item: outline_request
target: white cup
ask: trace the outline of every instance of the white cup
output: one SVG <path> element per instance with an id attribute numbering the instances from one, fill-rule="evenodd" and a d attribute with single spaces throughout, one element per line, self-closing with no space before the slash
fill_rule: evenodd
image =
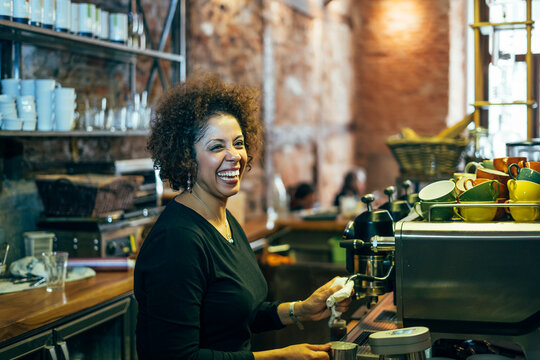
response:
<path id="1" fill-rule="evenodd" d="M 15 78 L 9 78 L 5 79 L 2 79 L 0 82 L 2 86 L 2 94 L 10 95 L 14 97 L 16 97 L 20 95 L 20 89 L 19 91 L 20 84 L 20 80 Z"/>
<path id="2" fill-rule="evenodd" d="M 79 6 L 79 30 L 78 34 L 84 36 L 91 37 L 93 36 L 94 26 L 95 11 L 96 9 L 95 4 L 85 3 L 80 3 Z"/>
<path id="3" fill-rule="evenodd" d="M 35 82 L 35 91 L 37 96 L 39 94 L 37 93 L 42 93 L 43 91 L 47 91 L 49 92 L 54 90 L 56 86 L 56 80 L 52 79 L 36 79 Z"/>
<path id="4" fill-rule="evenodd" d="M 120 43 L 127 43 L 128 23 L 128 15 L 124 13 L 110 13 L 109 16 L 109 40 Z"/>
<path id="5" fill-rule="evenodd" d="M 23 96 L 35 96 L 35 80 L 33 79 L 25 79 L 20 81 L 20 94 Z"/>
<path id="6" fill-rule="evenodd" d="M 42 0 L 43 16 L 43 27 L 46 28 L 51 29 L 54 27 L 55 21 L 55 0 Z"/>
<path id="7" fill-rule="evenodd" d="M 109 14 L 106 10 L 101 10 L 100 21 L 100 35 L 99 37 L 104 40 L 108 40 L 109 38 Z"/>
<path id="8" fill-rule="evenodd" d="M 71 16 L 70 29 L 70 33 L 77 34 L 79 33 L 79 6 L 80 4 L 72 2 L 71 5 Z"/>
<path id="9" fill-rule="evenodd" d="M 55 105 L 56 107 L 60 107 L 64 104 L 70 104 L 75 102 L 76 96 L 75 89 L 73 88 L 61 88 L 59 87 L 54 90 Z"/>
<path id="10" fill-rule="evenodd" d="M 56 0 L 55 19 L 55 31 L 66 32 L 70 31 L 71 13 L 71 0 Z"/>
<path id="11" fill-rule="evenodd" d="M 0 0 L 0 19 L 9 20 L 11 20 L 13 15 L 13 4 L 12 0 Z"/>
<path id="12" fill-rule="evenodd" d="M 29 23 L 30 15 L 30 3 L 25 0 L 13 0 L 13 21 L 17 21 L 16 22 L 28 24 Z"/>
<path id="13" fill-rule="evenodd" d="M 43 21 L 43 13 L 42 0 L 31 0 L 30 5 L 30 24 L 34 26 L 41 26 L 41 25 Z"/>
<path id="14" fill-rule="evenodd" d="M 75 113 L 73 107 L 71 108 L 55 108 L 55 131 L 71 131 L 74 121 Z"/>
<path id="15" fill-rule="evenodd" d="M 53 130 L 54 120 L 54 105 L 53 101 L 54 97 L 54 90 L 56 86 L 56 81 L 52 79 L 37 79 L 35 82 L 37 116 L 38 118 L 37 127 L 39 131 L 49 131 Z"/>
<path id="16" fill-rule="evenodd" d="M 37 124 L 36 120 L 29 120 L 23 119 L 22 126 L 22 130 L 25 131 L 35 131 L 36 129 L 36 124 Z"/>

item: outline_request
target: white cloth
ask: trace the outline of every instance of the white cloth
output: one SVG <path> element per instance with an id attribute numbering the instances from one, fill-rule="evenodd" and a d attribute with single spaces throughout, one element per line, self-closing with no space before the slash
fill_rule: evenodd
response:
<path id="1" fill-rule="evenodd" d="M 335 305 L 340 302 L 350 297 L 352 294 L 354 286 L 354 281 L 347 281 L 348 277 L 339 277 L 332 283 L 331 287 L 339 285 L 343 285 L 343 288 L 339 290 L 327 298 L 326 303 L 327 307 L 331 310 L 332 313 L 329 320 L 329 326 L 331 326 L 335 319 L 341 315 L 342 313 L 336 310 Z"/>

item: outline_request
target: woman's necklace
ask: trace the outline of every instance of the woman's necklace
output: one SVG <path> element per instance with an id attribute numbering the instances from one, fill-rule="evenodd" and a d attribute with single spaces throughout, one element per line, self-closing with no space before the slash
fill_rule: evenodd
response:
<path id="1" fill-rule="evenodd" d="M 228 242 L 232 244 L 234 242 L 234 238 L 233 240 L 230 230 L 230 227 L 226 216 L 225 215 L 226 232 L 226 236 L 225 236 Z M 196 199 L 200 201 L 203 205 L 210 213 L 215 215 L 216 214 L 212 211 L 210 209 L 203 200 L 199 198 L 194 190 L 190 192 Z M 217 220 L 218 219 L 220 218 L 216 216 Z"/>

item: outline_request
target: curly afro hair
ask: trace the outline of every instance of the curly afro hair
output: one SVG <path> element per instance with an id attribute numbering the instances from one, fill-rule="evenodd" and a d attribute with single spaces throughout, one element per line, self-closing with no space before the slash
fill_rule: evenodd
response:
<path id="1" fill-rule="evenodd" d="M 258 115 L 258 93 L 249 87 L 224 83 L 216 76 L 207 74 L 186 81 L 179 84 L 164 95 L 157 108 L 156 115 L 151 124 L 151 134 L 148 141 L 147 146 L 156 167 L 160 169 L 160 178 L 168 180 L 172 189 L 177 190 L 185 187 L 189 173 L 192 178 L 192 183 L 196 182 L 197 166 L 194 144 L 203 136 L 210 118 L 215 115 L 224 113 L 234 116 L 237 120 L 243 133 L 246 150 L 248 154 L 248 170 L 253 159 L 251 154 L 255 154 L 262 142 L 262 127 Z"/>

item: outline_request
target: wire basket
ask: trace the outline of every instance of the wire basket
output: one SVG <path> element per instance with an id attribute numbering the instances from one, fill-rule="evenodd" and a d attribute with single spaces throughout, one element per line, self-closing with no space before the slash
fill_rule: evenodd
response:
<path id="1" fill-rule="evenodd" d="M 49 216 L 90 217 L 100 217 L 117 211 L 129 209 L 132 205 L 137 191 L 143 180 L 142 176 L 111 176 L 90 174 L 86 175 L 54 175 L 38 175 L 35 179 L 39 194 L 44 206 L 44 215 Z"/>
<path id="2" fill-rule="evenodd" d="M 468 143 L 468 139 L 464 138 L 454 139 L 427 137 L 401 138 L 400 136 L 392 136 L 387 139 L 386 143 L 399 164 L 401 176 L 422 181 L 427 181 L 452 176 L 456 169 Z"/>

